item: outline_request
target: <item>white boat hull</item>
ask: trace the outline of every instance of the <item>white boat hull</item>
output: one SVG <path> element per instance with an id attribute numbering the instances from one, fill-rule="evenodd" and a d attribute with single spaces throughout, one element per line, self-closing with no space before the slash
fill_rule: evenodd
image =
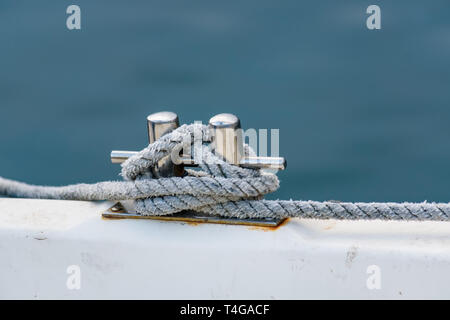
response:
<path id="1" fill-rule="evenodd" d="M 5 299 L 322 299 L 354 299 L 450 298 L 450 222 L 405 222 L 314 220 L 291 219 L 277 229 L 211 224 L 194 224 L 148 220 L 107 220 L 100 216 L 112 203 L 13 199 L 0 199 L 0 298 Z"/>

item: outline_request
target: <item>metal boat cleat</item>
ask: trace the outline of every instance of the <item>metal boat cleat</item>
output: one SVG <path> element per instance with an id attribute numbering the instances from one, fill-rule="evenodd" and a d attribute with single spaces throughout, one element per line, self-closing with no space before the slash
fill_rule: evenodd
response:
<path id="1" fill-rule="evenodd" d="M 281 157 L 265 157 L 243 156 L 243 146 L 244 146 L 242 134 L 239 118 L 234 115 L 223 113 L 215 116 L 210 119 L 209 124 L 214 133 L 213 147 L 216 153 L 222 155 L 227 162 L 243 167 L 267 169 L 285 170 L 287 165 L 285 158 Z M 169 112 L 160 112 L 148 116 L 149 143 L 151 143 L 163 135 L 178 127 L 178 118 L 175 113 Z M 116 150 L 111 152 L 111 159 L 112 163 L 119 164 L 124 162 L 129 158 L 137 154 L 137 151 L 118 151 Z M 183 165 L 188 166 L 196 166 L 195 160 L 189 156 L 181 155 L 180 159 Z M 165 129 L 170 128 L 170 130 Z"/>
<path id="2" fill-rule="evenodd" d="M 212 117 L 209 121 L 209 127 L 211 128 L 213 138 L 212 145 L 214 152 L 228 162 L 242 167 L 251 168 L 284 170 L 286 167 L 286 160 L 281 157 L 266 157 L 244 156 L 244 144 L 240 122 L 239 118 L 232 114 L 223 113 Z M 126 219 L 144 219 L 170 221 L 177 221 L 195 223 L 211 223 L 268 227 L 275 227 L 281 224 L 285 219 L 248 219 L 226 218 L 214 216 L 206 216 L 193 211 L 184 211 L 177 214 L 165 216 L 146 216 L 135 212 L 134 208 L 129 201 L 123 201 L 116 204 L 103 213 L 103 218 Z M 147 125 L 149 142 L 152 143 L 164 135 L 179 127 L 179 118 L 174 112 L 159 112 L 147 116 Z M 170 172 L 164 177 L 175 176 L 182 177 L 184 174 L 184 167 L 194 167 L 199 165 L 190 155 L 180 155 L 181 164 L 173 164 L 170 159 L 166 158 L 161 160 L 152 174 L 157 177 L 163 177 L 158 170 L 159 165 L 172 166 L 171 170 L 164 170 L 165 173 Z M 139 152 L 133 151 L 111 151 L 111 163 L 122 163 Z"/>

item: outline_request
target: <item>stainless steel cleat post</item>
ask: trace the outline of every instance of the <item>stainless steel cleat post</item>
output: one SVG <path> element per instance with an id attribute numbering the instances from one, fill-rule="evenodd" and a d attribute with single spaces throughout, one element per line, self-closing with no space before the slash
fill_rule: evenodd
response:
<path id="1" fill-rule="evenodd" d="M 176 113 L 166 111 L 150 114 L 147 118 L 147 125 L 149 142 L 150 144 L 154 142 L 162 136 L 170 132 L 179 127 L 179 119 Z M 112 163 L 121 163 L 125 161 L 132 156 L 138 153 L 134 151 L 111 151 L 111 159 Z M 173 168 L 172 169 L 168 168 L 169 172 L 172 171 L 168 176 L 183 176 L 184 172 L 183 165 L 177 165 L 166 163 L 165 165 Z M 158 166 L 161 166 L 168 159 L 164 159 L 159 162 Z M 158 176 L 157 170 L 153 173 Z"/>
<path id="2" fill-rule="evenodd" d="M 238 117 L 232 114 L 223 113 L 210 118 L 209 125 L 212 131 L 213 139 L 213 147 L 216 153 L 221 156 L 228 162 L 242 167 L 268 169 L 285 170 L 287 164 L 285 159 L 281 157 L 252 157 L 244 155 L 244 149 L 243 132 L 241 128 L 240 121 Z"/>

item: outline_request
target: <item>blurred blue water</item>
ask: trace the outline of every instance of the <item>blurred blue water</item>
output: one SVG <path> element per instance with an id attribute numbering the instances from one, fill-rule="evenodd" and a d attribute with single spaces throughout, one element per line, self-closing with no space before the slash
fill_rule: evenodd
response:
<path id="1" fill-rule="evenodd" d="M 109 152 L 113 149 L 140 149 L 146 145 L 145 116 L 152 112 L 169 109 L 178 113 L 182 121 L 207 120 L 216 113 L 229 112 L 238 114 L 245 128 L 280 128 L 281 154 L 288 159 L 288 170 L 279 174 L 283 187 L 271 198 L 328 200 L 393 201 L 448 201 L 450 177 L 450 25 L 448 1 L 375 1 L 382 8 L 382 30 L 370 32 L 365 26 L 367 1 L 296 0 L 270 1 L 187 1 L 183 0 L 139 1 L 37 1 L 1 0 L 0 12 L 0 176 L 38 184 L 58 185 L 118 178 L 119 167 L 109 163 Z M 65 25 L 66 9 L 73 2 L 82 9 L 82 31 L 68 31 Z"/>

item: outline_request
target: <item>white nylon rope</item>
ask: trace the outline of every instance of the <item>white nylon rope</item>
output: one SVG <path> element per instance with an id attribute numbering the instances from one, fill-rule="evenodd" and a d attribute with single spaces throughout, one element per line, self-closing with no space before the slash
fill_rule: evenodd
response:
<path id="1" fill-rule="evenodd" d="M 450 203 L 363 203 L 269 200 L 264 200 L 263 196 L 278 189 L 279 181 L 275 174 L 256 169 L 247 169 L 232 165 L 219 158 L 209 150 L 210 136 L 209 127 L 200 124 L 182 125 L 171 133 L 165 135 L 122 164 L 122 175 L 125 181 L 112 181 L 93 184 L 80 184 L 61 187 L 34 186 L 0 177 L 0 195 L 12 197 L 48 199 L 79 200 L 134 200 L 137 212 L 143 215 L 168 215 L 187 210 L 192 210 L 210 215 L 240 218 L 276 218 L 293 217 L 327 219 L 372 219 L 395 220 L 450 220 Z M 154 178 L 151 173 L 159 161 L 171 154 L 172 150 L 181 146 L 190 135 L 192 144 L 195 130 L 202 133 L 203 148 L 201 148 L 203 163 L 199 164 L 200 171 L 186 170 L 187 175 L 183 177 Z M 247 147 L 246 153 L 253 152 Z"/>

